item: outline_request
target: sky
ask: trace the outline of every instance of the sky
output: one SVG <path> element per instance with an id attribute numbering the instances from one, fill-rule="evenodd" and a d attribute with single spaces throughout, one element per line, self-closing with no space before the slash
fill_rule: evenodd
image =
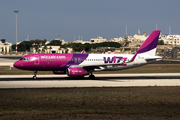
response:
<path id="1" fill-rule="evenodd" d="M 96 38 L 99 36 L 106 38 L 108 40 L 111 38 L 125 37 L 126 33 L 126 25 L 127 27 L 127 35 L 131 36 L 138 33 L 138 28 L 141 32 L 141 33 L 145 32 L 147 36 L 155 29 L 157 24 L 157 29 L 161 30 L 162 34 L 169 34 L 169 26 L 171 26 L 171 34 L 180 34 L 180 12 L 180 0 L 0 0 L 0 39 L 6 39 L 7 42 L 16 43 L 16 15 L 13 11 L 18 10 L 19 12 L 17 15 L 17 28 L 18 42 L 26 40 L 26 36 L 28 35 L 29 40 L 40 39 L 46 39 L 50 41 L 60 37 L 66 41 L 73 41 L 79 39 L 79 35 L 84 41 L 88 41 L 92 38 Z"/>

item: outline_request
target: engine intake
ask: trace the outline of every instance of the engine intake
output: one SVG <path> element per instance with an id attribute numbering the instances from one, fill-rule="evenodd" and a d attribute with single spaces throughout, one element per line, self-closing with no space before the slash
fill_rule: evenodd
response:
<path id="1" fill-rule="evenodd" d="M 67 71 L 67 75 L 70 77 L 79 77 L 87 75 L 88 73 L 85 69 L 81 68 L 68 68 Z"/>

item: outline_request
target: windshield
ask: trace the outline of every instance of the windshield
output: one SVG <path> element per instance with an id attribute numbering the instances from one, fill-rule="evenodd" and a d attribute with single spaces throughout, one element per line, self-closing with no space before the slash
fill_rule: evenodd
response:
<path id="1" fill-rule="evenodd" d="M 19 60 L 29 61 L 29 58 L 22 58 Z"/>

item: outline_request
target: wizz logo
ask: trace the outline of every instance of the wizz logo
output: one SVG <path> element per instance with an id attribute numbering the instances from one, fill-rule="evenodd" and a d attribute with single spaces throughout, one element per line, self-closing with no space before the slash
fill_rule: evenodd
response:
<path id="1" fill-rule="evenodd" d="M 113 56 L 115 57 L 103 57 L 104 59 L 104 63 L 119 63 L 122 58 L 123 60 L 123 57 L 119 57 Z"/>

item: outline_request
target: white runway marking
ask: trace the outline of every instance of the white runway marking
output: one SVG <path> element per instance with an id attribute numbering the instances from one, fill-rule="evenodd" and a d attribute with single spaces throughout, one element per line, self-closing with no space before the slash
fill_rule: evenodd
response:
<path id="1" fill-rule="evenodd" d="M 37 80 L 33 80 L 32 77 L 34 75 L 4 75 L 0 76 L 0 88 L 36 88 L 55 87 L 111 87 L 130 86 L 180 86 L 180 74 L 178 73 L 162 73 L 164 74 L 158 73 L 154 73 L 152 74 L 96 74 L 96 78 L 95 80 L 91 80 L 86 77 L 84 79 L 70 78 L 65 75 L 37 75 Z"/>

